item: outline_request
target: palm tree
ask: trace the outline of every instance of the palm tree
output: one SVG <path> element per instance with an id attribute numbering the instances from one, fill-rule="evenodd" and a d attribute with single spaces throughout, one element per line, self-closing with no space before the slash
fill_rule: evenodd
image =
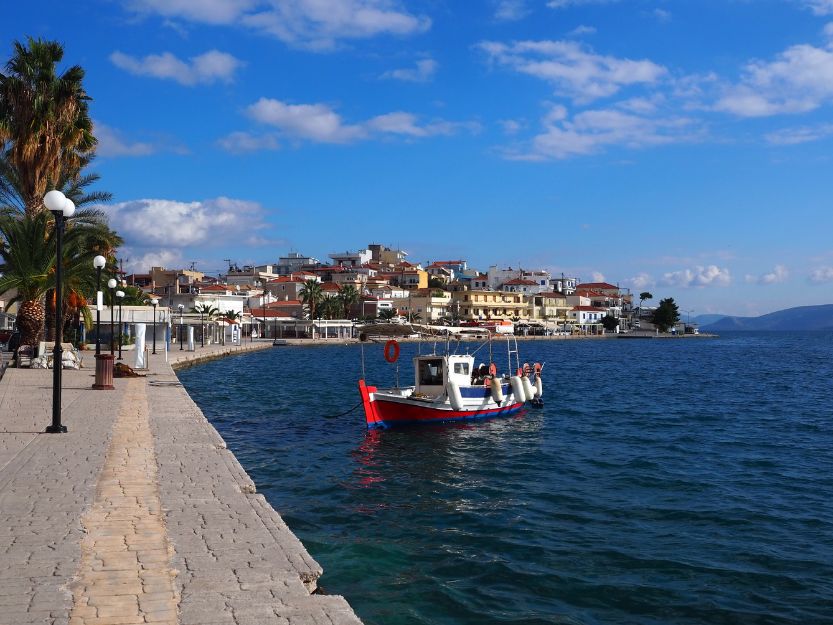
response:
<path id="1" fill-rule="evenodd" d="M 324 297 L 319 306 L 319 315 L 326 319 L 335 319 L 340 315 L 343 309 L 342 304 L 339 298 L 335 296 L 331 296 L 329 297 Z"/>
<path id="2" fill-rule="evenodd" d="M 205 321 L 210 321 L 219 314 L 219 309 L 207 303 L 201 303 L 196 305 L 191 311 L 205 317 Z M 203 338 L 205 333 L 205 327 L 201 317 L 201 331 Z"/>
<path id="3" fill-rule="evenodd" d="M 378 312 L 378 318 L 382 320 L 390 320 L 397 315 L 397 311 L 392 308 L 389 309 L 384 309 Z"/>
<path id="4" fill-rule="evenodd" d="M 49 216 L 46 212 L 26 219 L 17 219 L 9 215 L 0 215 L 0 230 L 3 239 L 0 248 L 0 271 L 3 275 L 0 279 L 0 294 L 14 290 L 14 294 L 8 303 L 20 302 L 17 317 L 17 324 L 21 334 L 21 344 L 36 345 L 41 338 L 45 319 L 44 297 L 50 287 L 56 259 L 56 253 L 53 234 L 55 230 L 48 226 Z"/>
<path id="5" fill-rule="evenodd" d="M 350 319 L 350 310 L 359 300 L 360 295 L 358 289 L 353 284 L 346 284 L 340 287 L 338 296 L 344 311 L 344 319 Z"/>
<path id="6" fill-rule="evenodd" d="M 79 66 L 72 66 L 59 75 L 55 67 L 63 58 L 63 47 L 57 42 L 28 37 L 26 44 L 14 41 L 14 53 L 6 65 L 6 72 L 0 72 L 0 144 L 9 144 L 2 157 L 14 171 L 15 184 L 20 191 L 25 213 L 30 216 L 45 210 L 42 199 L 48 189 L 62 186 L 71 177 L 76 176 L 87 163 L 97 143 L 88 109 L 89 98 L 83 86 L 84 70 Z"/>
<path id="7" fill-rule="evenodd" d="M 316 318 L 316 308 L 323 296 L 323 294 L 320 283 L 315 279 L 309 279 L 304 282 L 304 286 L 300 289 L 299 294 L 302 302 L 308 307 L 310 320 Z"/>
<path id="8" fill-rule="evenodd" d="M 236 324 L 242 317 L 242 313 L 237 311 L 228 310 L 222 313 L 221 312 L 221 317 L 227 325 Z M 225 327 L 222 333 L 222 344 L 225 345 Z"/>

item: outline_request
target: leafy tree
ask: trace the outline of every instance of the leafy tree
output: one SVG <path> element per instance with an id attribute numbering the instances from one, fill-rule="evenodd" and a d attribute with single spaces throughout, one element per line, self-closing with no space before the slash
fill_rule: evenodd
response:
<path id="1" fill-rule="evenodd" d="M 128 285 L 121 288 L 125 295 L 121 303 L 126 306 L 144 306 L 148 304 L 150 296 L 138 287 Z"/>
<path id="2" fill-rule="evenodd" d="M 660 304 L 654 312 L 652 322 L 661 332 L 666 332 L 680 320 L 679 310 L 677 305 L 672 298 L 667 298 L 660 301 Z"/>
<path id="3" fill-rule="evenodd" d="M 653 298 L 653 295 L 649 292 L 645 291 L 647 292 L 641 292 L 639 298 L 640 296 L 640 308 L 641 308 L 644 301 L 648 300 Z"/>
<path id="4" fill-rule="evenodd" d="M 338 296 L 343 308 L 345 320 L 350 318 L 350 309 L 359 301 L 360 295 L 358 289 L 353 284 L 347 284 L 340 287 Z"/>
<path id="5" fill-rule="evenodd" d="M 236 323 L 241 319 L 242 315 L 239 311 L 233 311 L 229 310 L 222 313 L 222 319 L 227 323 L 231 324 Z"/>
<path id="6" fill-rule="evenodd" d="M 41 199 L 49 189 L 64 186 L 69 177 L 76 176 L 87 163 L 97 143 L 88 109 L 89 98 L 83 86 L 84 70 L 76 64 L 59 75 L 55 67 L 63 58 L 64 50 L 60 43 L 29 37 L 25 44 L 15 40 L 13 55 L 7 63 L 5 72 L 0 72 L 0 145 L 4 146 L 3 157 L 13 174 L 14 183 L 20 193 L 25 213 L 31 215 L 46 211 Z"/>
<path id="7" fill-rule="evenodd" d="M 303 304 L 307 306 L 310 320 L 316 318 L 316 308 L 323 296 L 323 292 L 321 288 L 321 284 L 315 279 L 312 278 L 305 281 L 303 287 L 299 290 L 299 295 Z"/>
<path id="8" fill-rule="evenodd" d="M 435 276 L 431 276 L 428 281 L 428 288 L 434 288 L 443 289 L 445 282 L 441 279 Z"/>
<path id="9" fill-rule="evenodd" d="M 378 314 L 378 318 L 382 320 L 390 320 L 397 315 L 397 311 L 391 308 L 389 309 L 384 309 L 380 310 Z"/>
<path id="10" fill-rule="evenodd" d="M 613 315 L 608 314 L 600 320 L 604 328 L 608 332 L 614 332 L 619 324 L 619 320 L 612 316 Z"/>

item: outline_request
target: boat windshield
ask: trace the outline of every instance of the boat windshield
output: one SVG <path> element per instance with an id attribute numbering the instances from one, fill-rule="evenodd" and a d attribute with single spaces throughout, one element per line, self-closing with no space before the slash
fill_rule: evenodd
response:
<path id="1" fill-rule="evenodd" d="M 432 359 L 430 360 L 421 360 L 419 363 L 419 379 L 420 385 L 443 385 L 442 359 Z"/>

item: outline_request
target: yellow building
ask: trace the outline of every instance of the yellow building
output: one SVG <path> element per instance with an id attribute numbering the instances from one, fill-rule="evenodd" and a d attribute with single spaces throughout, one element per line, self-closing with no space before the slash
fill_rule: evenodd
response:
<path id="1" fill-rule="evenodd" d="M 459 287 L 451 292 L 451 302 L 452 313 L 461 319 L 468 320 L 502 319 L 509 320 L 516 318 L 527 320 L 531 314 L 527 295 L 520 293 L 506 293 L 488 290 L 470 290 L 465 287 Z"/>
<path id="2" fill-rule="evenodd" d="M 567 298 L 564 294 L 556 292 L 545 292 L 528 296 L 529 306 L 529 315 L 530 319 L 555 322 L 562 324 L 566 324 L 568 320 L 568 314 L 573 306 L 568 304 Z"/>

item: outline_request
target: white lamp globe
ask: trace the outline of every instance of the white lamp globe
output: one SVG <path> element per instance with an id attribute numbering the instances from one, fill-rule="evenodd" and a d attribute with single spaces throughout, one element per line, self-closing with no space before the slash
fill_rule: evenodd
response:
<path id="1" fill-rule="evenodd" d="M 118 284 L 118 282 L 113 278 L 112 278 L 108 280 L 107 285 L 110 289 L 114 289 Z"/>
<path id="2" fill-rule="evenodd" d="M 106 264 L 106 260 L 104 256 L 98 255 L 93 260 L 93 262 L 94 268 L 99 269 L 103 269 Z"/>
<path id="3" fill-rule="evenodd" d="M 74 213 L 76 209 L 74 202 L 68 198 L 66 198 L 65 203 L 63 207 L 63 217 L 67 218 L 71 217 Z"/>
<path id="4" fill-rule="evenodd" d="M 44 197 L 43 202 L 47 209 L 54 212 L 63 211 L 67 199 L 63 193 L 57 189 L 49 191 Z"/>
<path id="5" fill-rule="evenodd" d="M 125 293 L 123 291 L 119 290 L 114 294 L 119 298 L 123 298 L 125 295 Z"/>
<path id="6" fill-rule="evenodd" d="M 158 301 L 160 300 L 154 298 L 150 300 L 151 305 L 155 307 L 156 306 L 158 305 Z"/>
<path id="7" fill-rule="evenodd" d="M 178 304 L 178 308 L 180 311 L 184 309 L 184 305 L 182 304 Z"/>

